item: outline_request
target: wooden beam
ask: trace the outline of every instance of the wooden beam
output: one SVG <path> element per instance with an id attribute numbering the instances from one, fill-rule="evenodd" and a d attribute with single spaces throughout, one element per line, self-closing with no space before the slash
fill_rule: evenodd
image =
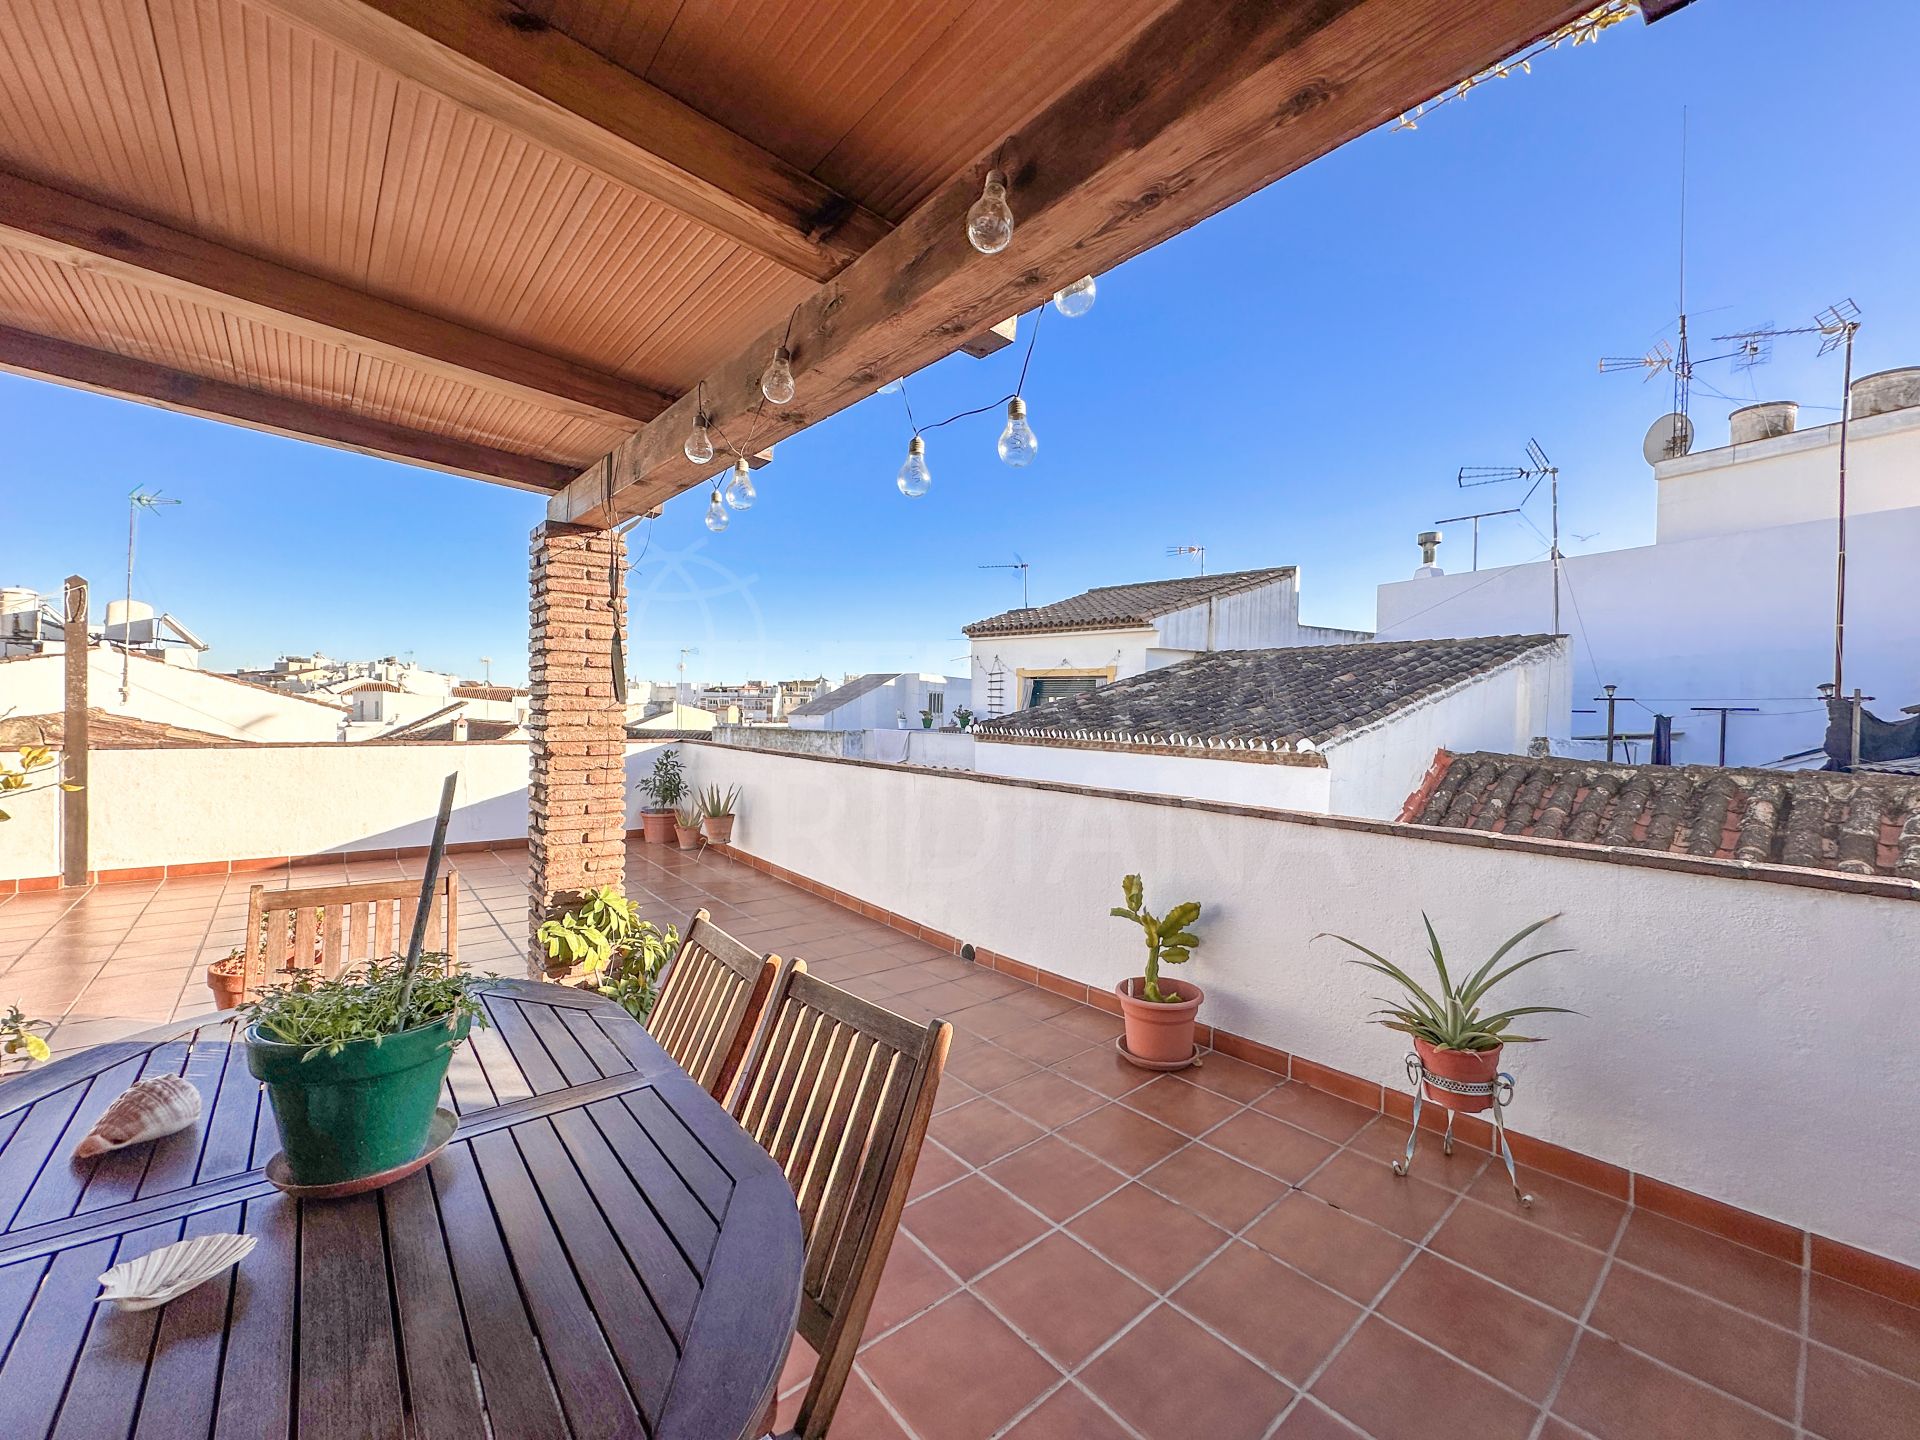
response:
<path id="1" fill-rule="evenodd" d="M 797 382 L 795 401 L 765 411 L 756 434 L 764 442 L 785 438 L 944 355 L 1004 316 L 1025 312 L 1077 277 L 1105 272 L 1502 58 L 1589 9 L 1591 0 L 1488 0 L 1464 7 L 1455 0 L 1178 0 L 1105 66 L 992 149 L 990 156 L 1008 175 L 1016 226 L 1010 247 L 993 257 L 973 252 L 964 235 L 965 212 L 978 196 L 988 157 L 949 181 L 871 251 L 799 305 L 788 342 Z M 549 507 L 549 518 L 602 525 L 649 508 L 705 480 L 680 449 L 698 404 L 691 388 L 676 405 L 569 486 Z M 788 329 L 783 321 L 704 379 L 705 408 L 727 430 L 752 430 L 760 372 Z M 1199 277 L 1192 304 L 1214 304 L 1223 277 Z"/>
<path id="2" fill-rule="evenodd" d="M 519 399 L 576 418 L 629 430 L 659 414 L 673 399 L 659 391 L 394 302 L 0 171 L 0 244 L 317 340 Z"/>
<path id="3" fill-rule="evenodd" d="M 959 348 L 963 352 L 975 358 L 984 358 L 1013 344 L 1017 336 L 1019 316 L 1012 316 L 963 342 Z"/>
<path id="4" fill-rule="evenodd" d="M 888 232 L 888 221 L 586 47 L 510 0 L 258 0 L 294 23 L 486 116 L 512 131 L 653 198 L 791 270 L 816 280 L 829 279 Z"/>
<path id="5" fill-rule="evenodd" d="M 149 403 L 180 412 L 540 493 L 553 494 L 573 473 L 573 468 L 553 462 L 258 391 L 0 325 L 0 369 L 121 398 Z"/>

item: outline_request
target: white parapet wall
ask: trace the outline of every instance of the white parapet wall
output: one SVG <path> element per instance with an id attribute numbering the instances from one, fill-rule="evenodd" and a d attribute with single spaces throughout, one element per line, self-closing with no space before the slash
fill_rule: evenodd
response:
<path id="1" fill-rule="evenodd" d="M 1912 1017 L 1920 1012 L 1920 888 L 1893 881 L 1849 890 L 1838 876 L 1813 884 L 1755 878 L 1753 869 L 1707 862 L 1672 868 L 1608 857 L 1616 852 L 1219 805 L 1099 792 L 991 777 L 693 745 L 684 752 L 697 780 L 743 786 L 735 843 L 744 851 L 967 941 L 1074 979 L 1108 987 L 1139 968 L 1139 935 L 1108 915 L 1125 872 L 1143 873 L 1150 908 L 1201 900 L 1203 947 L 1185 973 L 1208 991 L 1202 1020 L 1292 1053 L 1391 1085 L 1404 1083 L 1401 1039 L 1365 1021 L 1382 986 L 1316 934 L 1338 932 L 1422 967 L 1421 912 L 1429 913 L 1454 958 L 1473 964 L 1526 922 L 1558 913 L 1540 939 L 1575 950 L 1523 973 L 1503 994 L 1508 1003 L 1565 1005 L 1583 1013 L 1535 1021 L 1550 1043 L 1509 1049 L 1518 1088 L 1511 1121 L 1527 1133 L 1793 1225 L 1914 1264 L 1920 1263 L 1920 1208 L 1913 1203 L 1914 1156 L 1920 1155 L 1920 1048 L 1912 1044 Z"/>

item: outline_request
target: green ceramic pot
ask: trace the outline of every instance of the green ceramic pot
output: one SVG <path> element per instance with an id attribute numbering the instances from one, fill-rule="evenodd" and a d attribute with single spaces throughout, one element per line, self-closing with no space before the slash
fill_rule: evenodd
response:
<path id="1" fill-rule="evenodd" d="M 336 1054 L 309 1054 L 310 1047 L 280 1043 L 264 1038 L 254 1026 L 247 1031 L 247 1059 L 251 1073 L 265 1083 L 282 1141 L 286 1164 L 295 1182 L 303 1186 L 324 1186 L 377 1175 L 404 1165 L 424 1154 L 453 1049 L 465 1040 L 471 1023 L 465 1016 L 452 1031 L 441 1021 L 397 1034 L 350 1042 Z"/>

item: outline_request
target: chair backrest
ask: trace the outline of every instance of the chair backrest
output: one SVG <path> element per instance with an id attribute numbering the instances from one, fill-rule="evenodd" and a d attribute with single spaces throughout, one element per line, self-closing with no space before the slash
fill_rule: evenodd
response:
<path id="1" fill-rule="evenodd" d="M 952 1027 L 942 1020 L 920 1025 L 806 973 L 803 961 L 782 967 L 735 1092 L 732 1114 L 781 1167 L 794 1189 L 802 1220 L 806 1262 L 797 1329 L 821 1358 L 800 1410 L 796 1433 L 809 1440 L 824 1436 L 845 1385 L 908 1193 L 950 1043 Z"/>
<path id="2" fill-rule="evenodd" d="M 648 1030 L 669 1056 L 717 1100 L 724 1104 L 780 966 L 778 956 L 757 953 L 713 923 L 708 910 L 697 910 L 680 947 L 662 977 L 654 1006 L 647 1019 Z"/>
<path id="3" fill-rule="evenodd" d="M 246 946 L 246 997 L 287 969 L 315 969 L 329 977 L 361 961 L 404 954 L 418 910 L 421 884 L 418 878 L 321 886 L 274 889 L 258 883 L 250 888 Z M 424 949 L 458 958 L 458 913 L 459 876 L 450 868 L 443 871 L 431 902 Z"/>

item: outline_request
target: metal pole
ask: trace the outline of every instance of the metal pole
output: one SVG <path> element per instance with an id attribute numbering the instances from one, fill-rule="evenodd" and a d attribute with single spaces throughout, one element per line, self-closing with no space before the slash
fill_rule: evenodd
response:
<path id="1" fill-rule="evenodd" d="M 1550 469 L 1551 523 L 1551 543 L 1554 588 L 1552 633 L 1557 636 L 1561 633 L 1560 598 L 1560 573 L 1561 559 L 1558 543 L 1558 471 L 1557 467 Z"/>
<path id="2" fill-rule="evenodd" d="M 1607 708 L 1606 762 L 1613 763 L 1615 756 L 1615 712 L 1616 702 L 1615 698 L 1616 686 L 1609 684 L 1604 686 Z"/>
<path id="3" fill-rule="evenodd" d="M 1834 684 L 1836 693 L 1842 693 L 1844 681 L 1844 663 L 1847 545 L 1847 458 L 1851 405 L 1851 376 L 1853 365 L 1853 344 L 1857 326 L 1849 324 L 1846 331 L 1845 344 L 1842 417 L 1840 423 L 1838 459 L 1836 583 L 1834 661 Z"/>
<path id="4" fill-rule="evenodd" d="M 123 704 L 130 703 L 130 646 L 135 534 L 138 509 L 137 500 L 129 499 L 129 522 L 126 567 L 126 611 L 123 617 L 123 631 L 122 644 L 123 670 L 120 697 Z"/>
<path id="5" fill-rule="evenodd" d="M 1863 698 L 1861 691 L 1857 686 L 1850 697 L 1851 712 L 1850 737 L 1850 755 L 1849 772 L 1856 771 L 1860 763 L 1861 741 L 1861 722 Z"/>

